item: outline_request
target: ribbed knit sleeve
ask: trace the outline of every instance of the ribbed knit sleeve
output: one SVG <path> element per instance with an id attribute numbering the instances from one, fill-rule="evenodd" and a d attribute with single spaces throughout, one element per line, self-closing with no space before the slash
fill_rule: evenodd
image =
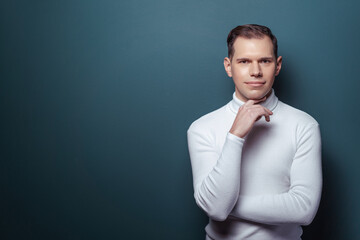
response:
<path id="1" fill-rule="evenodd" d="M 188 133 L 188 143 L 192 169 L 194 190 L 194 195 L 197 205 L 206 212 L 211 219 L 219 221 L 223 221 L 226 219 L 236 203 L 239 195 L 240 181 L 241 156 L 244 140 L 229 133 L 227 135 L 222 151 L 217 151 L 214 139 L 198 130 L 189 128 Z"/>
<path id="2" fill-rule="evenodd" d="M 297 136 L 297 147 L 290 171 L 290 186 L 288 191 L 280 194 L 248 196 L 240 195 L 238 201 L 230 215 L 235 217 L 260 223 L 271 224 L 275 225 L 285 223 L 292 223 L 302 225 L 307 225 L 311 223 L 317 211 L 320 201 L 322 185 L 321 154 L 321 143 L 319 126 L 314 124 L 298 129 Z"/>

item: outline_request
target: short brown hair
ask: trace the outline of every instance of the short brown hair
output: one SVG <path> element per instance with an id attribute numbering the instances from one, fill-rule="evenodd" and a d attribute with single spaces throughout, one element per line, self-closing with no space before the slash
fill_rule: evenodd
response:
<path id="1" fill-rule="evenodd" d="M 254 38 L 261 39 L 265 36 L 268 36 L 271 40 L 273 44 L 273 49 L 276 60 L 277 58 L 277 52 L 278 48 L 277 43 L 277 38 L 274 36 L 269 28 L 265 26 L 254 24 L 245 24 L 247 25 L 242 25 L 238 26 L 231 30 L 227 38 L 228 53 L 228 57 L 231 59 L 233 57 L 234 51 L 233 45 L 236 39 L 239 37 L 250 39 Z"/>

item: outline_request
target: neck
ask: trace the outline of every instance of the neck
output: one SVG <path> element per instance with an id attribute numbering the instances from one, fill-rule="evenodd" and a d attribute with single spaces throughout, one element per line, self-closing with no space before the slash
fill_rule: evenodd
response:
<path id="1" fill-rule="evenodd" d="M 266 95 L 266 100 L 260 103 L 259 104 L 267 108 L 272 111 L 274 110 L 277 105 L 278 101 L 278 99 L 275 95 L 275 93 L 273 89 L 271 89 Z M 235 91 L 233 95 L 233 99 L 230 103 L 230 107 L 232 111 L 236 114 L 237 113 L 240 106 L 244 104 L 245 103 L 236 96 L 236 92 Z"/>

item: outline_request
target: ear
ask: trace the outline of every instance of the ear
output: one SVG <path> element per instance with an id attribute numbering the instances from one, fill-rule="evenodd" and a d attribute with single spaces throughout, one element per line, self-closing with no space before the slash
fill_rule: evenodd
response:
<path id="1" fill-rule="evenodd" d="M 275 76 L 277 76 L 280 72 L 282 64 L 282 56 L 280 56 L 277 58 L 276 65 L 276 69 Z"/>
<path id="2" fill-rule="evenodd" d="M 227 57 L 225 57 L 224 60 L 224 67 L 226 72 L 229 77 L 232 77 L 231 66 L 231 60 Z"/>

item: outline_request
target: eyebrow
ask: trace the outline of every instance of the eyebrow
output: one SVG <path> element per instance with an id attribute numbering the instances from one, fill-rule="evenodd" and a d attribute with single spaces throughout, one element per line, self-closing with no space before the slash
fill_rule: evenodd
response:
<path id="1" fill-rule="evenodd" d="M 251 59 L 248 58 L 240 58 L 236 59 L 236 61 L 246 61 Z"/>
<path id="2" fill-rule="evenodd" d="M 273 57 L 262 57 L 258 60 L 266 60 L 273 61 Z M 246 58 L 237 58 L 236 61 L 248 61 L 252 59 Z"/>
<path id="3" fill-rule="evenodd" d="M 272 61 L 273 59 L 273 57 L 263 57 L 259 59 L 262 60 L 268 60 Z"/>

